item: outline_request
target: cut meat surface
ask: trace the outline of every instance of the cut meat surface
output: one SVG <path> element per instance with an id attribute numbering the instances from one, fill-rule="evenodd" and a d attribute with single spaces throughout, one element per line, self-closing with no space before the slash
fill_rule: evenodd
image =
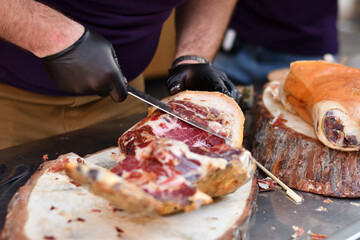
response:
<path id="1" fill-rule="evenodd" d="M 197 92 L 186 91 L 164 99 L 162 101 L 170 106 L 173 110 L 185 113 L 211 128 L 216 132 L 232 140 L 228 144 L 235 147 L 242 147 L 244 118 L 243 113 L 235 101 L 223 94 L 215 92 Z M 182 141 L 190 146 L 201 146 L 209 148 L 216 145 L 225 143 L 223 139 L 208 133 L 190 125 L 155 108 L 150 108 L 148 117 L 144 119 L 127 131 L 123 135 L 119 140 L 119 146 L 122 153 L 126 154 L 130 153 L 135 146 L 144 142 L 158 138 L 165 137 L 177 140 Z"/>
<path id="2" fill-rule="evenodd" d="M 162 138 L 137 147 L 135 151 L 124 159 L 114 168 L 111 171 L 126 180 L 135 184 L 144 191 L 148 193 L 156 199 L 162 201 L 172 201 L 183 207 L 189 204 L 189 201 L 197 201 L 201 206 L 205 201 L 194 198 L 197 192 L 196 183 L 206 177 L 206 173 L 214 169 L 225 169 L 226 167 L 233 158 L 239 158 L 241 150 L 236 151 L 232 149 L 221 150 L 221 148 L 215 149 L 200 148 L 188 147 L 185 143 L 170 139 Z"/>
<path id="3" fill-rule="evenodd" d="M 157 110 L 130 130 L 125 133 L 119 140 L 119 144 L 122 151 L 127 154 L 138 144 L 156 138 L 168 137 L 169 138 L 181 141 L 191 146 L 200 146 L 209 147 L 225 143 L 224 139 L 220 138 L 195 127 L 170 115 L 166 114 L 159 110 Z M 228 134 L 223 126 L 229 125 L 229 123 L 222 119 L 219 111 L 214 108 L 207 108 L 184 101 L 171 101 L 167 104 L 174 110 L 179 110 L 198 121 L 208 126 L 218 133 L 224 136 Z"/>
<path id="4" fill-rule="evenodd" d="M 124 159 L 114 168 L 110 171 L 126 180 L 136 185 L 144 191 L 150 194 L 156 199 L 164 201 L 173 201 L 183 205 L 187 204 L 186 200 L 196 193 L 196 187 L 193 183 L 199 178 L 201 173 L 200 169 L 201 165 L 199 161 L 190 159 L 185 156 L 188 151 L 188 147 L 181 142 L 170 140 L 164 138 L 149 142 L 144 146 L 138 146 L 135 151 Z"/>
<path id="5" fill-rule="evenodd" d="M 250 163 L 242 162 L 241 158 L 246 154 L 244 150 L 232 147 L 224 144 L 215 146 L 211 148 L 199 147 L 190 147 L 179 141 L 162 138 L 137 147 L 134 152 L 130 154 L 115 167 L 111 171 L 126 180 L 135 184 L 156 198 L 163 200 L 169 200 L 166 198 L 176 198 L 177 193 L 180 198 L 186 198 L 196 193 L 194 184 L 205 180 L 206 174 L 214 169 L 220 171 L 225 169 L 230 165 L 234 164 L 233 168 L 237 168 L 236 164 L 248 165 Z M 236 181 L 239 179 L 230 179 L 234 176 L 228 176 L 227 185 L 231 181 Z M 214 192 L 208 192 L 206 190 L 203 192 L 214 196 Z M 240 172 L 238 177 L 245 173 Z M 233 188 L 227 191 L 233 191 Z"/>
<path id="6" fill-rule="evenodd" d="M 120 207 L 133 212 L 144 213 L 155 211 L 160 214 L 168 214 L 182 210 L 189 211 L 212 202 L 212 197 L 225 195 L 234 191 L 246 182 L 250 177 L 254 168 L 254 162 L 250 153 L 241 147 L 244 118 L 241 110 L 234 100 L 221 93 L 197 92 L 184 92 L 163 100 L 173 109 L 189 115 L 211 128 L 218 133 L 233 140 L 227 144 L 224 140 L 188 124 L 159 110 L 150 109 L 148 116 L 123 134 L 118 140 L 120 153 L 117 159 L 118 165 L 109 171 L 104 169 L 102 174 L 97 174 L 98 178 L 90 176 L 91 168 L 86 170 L 73 164 L 67 165 L 67 172 L 78 184 L 89 185 L 94 193 L 101 195 Z M 121 193 L 123 187 L 119 185 L 129 188 L 137 188 L 136 192 Z M 115 175 L 109 183 L 103 176 Z M 109 196 L 114 191 L 119 193 L 117 197 Z M 95 169 L 97 173 L 100 169 Z"/>

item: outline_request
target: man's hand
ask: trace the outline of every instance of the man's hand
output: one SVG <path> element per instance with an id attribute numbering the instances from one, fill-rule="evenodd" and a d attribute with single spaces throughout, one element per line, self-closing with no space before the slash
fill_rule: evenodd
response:
<path id="1" fill-rule="evenodd" d="M 176 39 L 175 64 L 169 71 L 169 78 L 167 82 L 169 93 L 173 94 L 179 91 L 186 90 L 194 90 L 217 91 L 221 92 L 233 97 L 236 102 L 240 103 L 242 97 L 240 92 L 228 78 L 225 73 L 215 68 L 211 64 L 202 62 L 196 58 L 205 58 L 212 61 L 218 50 L 224 33 L 230 19 L 232 11 L 236 3 L 236 0 L 213 1 L 214 0 L 187 0 L 185 3 L 176 8 L 175 18 L 176 32 Z M 184 56 L 191 56 L 195 57 L 180 62 L 178 59 L 184 59 Z"/>
<path id="2" fill-rule="evenodd" d="M 1 18 L 0 31 L 0 38 L 10 42 L 32 53 L 43 60 L 46 69 L 48 73 L 57 86 L 62 90 L 71 93 L 80 94 L 95 93 L 102 96 L 110 94 L 114 101 L 122 101 L 127 97 L 126 80 L 120 70 L 112 45 L 104 38 L 89 30 L 85 31 L 84 26 L 59 12 L 38 1 L 18 0 L 2 0 L 0 3 L 0 14 Z"/>
<path id="3" fill-rule="evenodd" d="M 95 93 L 101 96 L 105 96 L 110 95 L 114 101 L 119 102 L 125 100 L 128 93 L 126 87 L 127 83 L 126 79 L 121 72 L 116 56 L 111 43 L 97 33 L 87 29 L 82 37 L 72 45 L 66 49 L 56 54 L 42 58 L 46 71 L 57 87 L 64 92 L 79 94 Z"/>
<path id="4" fill-rule="evenodd" d="M 174 94 L 181 91 L 186 90 L 218 91 L 225 94 L 231 96 L 239 105 L 242 99 L 242 96 L 240 92 L 236 87 L 228 78 L 225 73 L 214 67 L 209 63 L 196 63 L 194 64 L 182 64 L 172 67 L 169 71 L 169 77 L 167 81 L 168 90 L 170 94 Z"/>

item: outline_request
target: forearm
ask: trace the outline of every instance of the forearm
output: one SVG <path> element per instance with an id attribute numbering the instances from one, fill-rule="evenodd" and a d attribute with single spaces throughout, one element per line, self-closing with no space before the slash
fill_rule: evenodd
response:
<path id="1" fill-rule="evenodd" d="M 50 8 L 43 4 L 33 0 L 1 0 L 0 3 L 0 37 L 30 52 L 39 57 L 43 57 L 57 53 L 65 49 L 74 43 L 84 33 L 84 27 L 80 24 L 66 17 L 62 14 Z"/>
<path id="2" fill-rule="evenodd" d="M 207 58 L 208 60 L 212 61 L 221 43 L 222 38 L 230 19 L 236 0 L 225 0 L 221 1 L 207 0 L 190 0 L 176 9 L 176 40 L 177 44 L 176 49 L 175 58 L 185 55 L 196 55 Z"/>

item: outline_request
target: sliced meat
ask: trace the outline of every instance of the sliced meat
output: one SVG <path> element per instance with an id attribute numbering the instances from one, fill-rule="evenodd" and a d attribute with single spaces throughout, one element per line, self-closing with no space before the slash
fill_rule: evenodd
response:
<path id="1" fill-rule="evenodd" d="M 221 93 L 186 91 L 162 100 L 173 109 L 196 119 L 231 140 L 227 143 L 222 139 L 190 125 L 159 110 L 150 109 L 148 116 L 123 134 L 119 139 L 120 154 L 115 159 L 118 164 L 111 171 L 88 168 L 81 164 L 70 164 L 66 166 L 67 174 L 73 178 L 78 184 L 89 186 L 94 193 L 104 197 L 120 207 L 130 212 L 144 213 L 154 211 L 160 214 L 168 214 L 182 210 L 189 211 L 197 208 L 202 205 L 212 203 L 212 197 L 225 195 L 235 191 L 249 179 L 254 169 L 254 161 L 250 153 L 241 147 L 242 142 L 244 117 L 240 108 L 233 99 Z"/>

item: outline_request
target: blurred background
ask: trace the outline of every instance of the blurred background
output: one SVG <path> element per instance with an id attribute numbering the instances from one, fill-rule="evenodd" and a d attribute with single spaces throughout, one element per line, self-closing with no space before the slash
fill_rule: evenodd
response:
<path id="1" fill-rule="evenodd" d="M 345 65 L 351 66 L 356 68 L 360 68 L 360 1 L 356 0 L 338 0 L 339 8 L 339 17 L 337 25 L 339 41 L 340 41 L 340 52 L 342 60 Z"/>
<path id="2" fill-rule="evenodd" d="M 340 62 L 351 67 L 360 68 L 360 1 L 356 0 L 338 0 L 339 7 L 337 27 L 338 31 L 338 36 L 340 44 Z M 164 91 L 166 75 L 173 59 L 175 48 L 174 14 L 172 14 L 165 24 L 163 30 L 160 40 L 160 43 L 155 56 L 151 63 L 145 72 L 145 77 L 147 81 L 154 81 L 158 84 L 151 84 L 148 82 L 147 87 L 149 93 L 155 91 L 155 96 L 160 90 L 160 92 Z M 163 93 L 158 95 L 162 96 Z"/>

